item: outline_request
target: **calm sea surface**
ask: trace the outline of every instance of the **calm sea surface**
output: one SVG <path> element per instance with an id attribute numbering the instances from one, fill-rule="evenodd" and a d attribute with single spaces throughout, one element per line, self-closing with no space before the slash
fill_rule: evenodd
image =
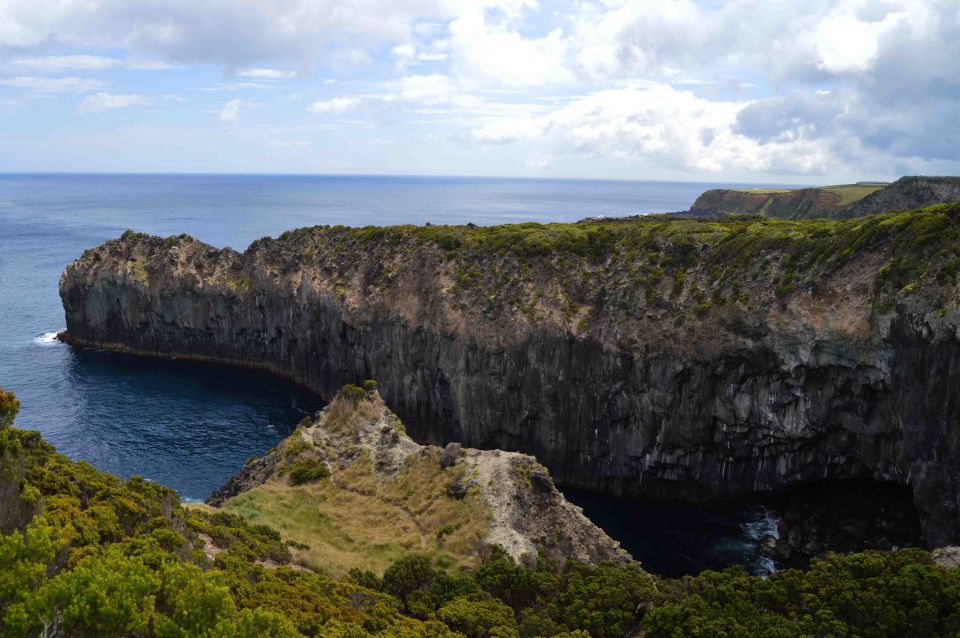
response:
<path id="1" fill-rule="evenodd" d="M 130 229 L 161 235 L 188 233 L 216 246 L 243 249 L 254 239 L 297 227 L 320 224 L 373 225 L 474 222 L 482 225 L 526 221 L 572 221 L 588 216 L 686 210 L 702 190 L 722 184 L 454 178 L 308 176 L 98 175 L 0 175 L 0 386 L 16 392 L 22 404 L 19 427 L 38 430 L 62 452 L 125 478 L 135 474 L 175 487 L 184 499 L 203 499 L 254 454 L 259 455 L 277 443 L 306 414 L 322 407 L 315 397 L 287 383 L 259 374 L 185 362 L 158 362 L 123 355 L 71 348 L 51 339 L 65 325 L 58 293 L 59 274 L 85 250 Z M 699 525 L 695 544 L 677 540 L 693 558 L 691 565 L 717 566 L 734 562 L 756 563 L 746 525 L 758 522 L 760 515 L 740 512 L 716 526 L 701 522 L 696 510 L 650 510 L 642 526 L 609 514 L 624 505 L 577 494 L 575 498 L 642 559 L 664 554 L 644 541 L 687 520 Z M 665 571 L 690 571 L 698 568 L 667 564 Z M 644 504 L 630 503 L 629 511 L 644 512 Z M 733 550 L 711 554 L 713 545 Z"/>

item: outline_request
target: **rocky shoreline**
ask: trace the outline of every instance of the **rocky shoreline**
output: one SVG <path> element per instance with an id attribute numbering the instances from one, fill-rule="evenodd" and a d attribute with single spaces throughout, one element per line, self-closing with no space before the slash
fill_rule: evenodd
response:
<path id="1" fill-rule="evenodd" d="M 758 549 L 760 554 L 774 560 L 779 568 L 806 568 L 812 559 L 825 557 L 828 552 L 844 553 L 869 549 L 887 551 L 922 545 L 920 521 L 912 502 L 910 491 L 902 486 L 878 484 L 860 481 L 847 481 L 796 488 L 763 500 L 764 506 L 777 521 L 777 534 L 768 534 L 758 540 Z"/>

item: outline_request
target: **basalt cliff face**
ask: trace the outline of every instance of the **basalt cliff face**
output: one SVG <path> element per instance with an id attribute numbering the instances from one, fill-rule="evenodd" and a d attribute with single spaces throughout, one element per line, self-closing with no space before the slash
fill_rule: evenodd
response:
<path id="1" fill-rule="evenodd" d="M 129 232 L 86 253 L 65 271 L 60 285 L 68 326 L 65 338 L 72 343 L 160 356 L 187 357 L 267 368 L 306 384 L 329 398 L 347 381 L 373 378 L 416 440 L 532 452 L 561 483 L 614 493 L 702 499 L 769 490 L 821 479 L 867 478 L 911 485 L 929 545 L 957 542 L 960 531 L 960 431 L 955 378 L 960 362 L 957 274 L 960 270 L 960 205 L 945 205 L 918 211 L 883 214 L 845 222 L 651 219 L 593 224 L 491 227 L 309 228 L 254 242 L 244 253 L 214 248 L 187 236 L 163 239 Z"/>

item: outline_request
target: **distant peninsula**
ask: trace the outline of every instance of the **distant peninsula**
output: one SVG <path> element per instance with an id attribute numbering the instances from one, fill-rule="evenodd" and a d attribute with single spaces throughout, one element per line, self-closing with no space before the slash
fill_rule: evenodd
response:
<path id="1" fill-rule="evenodd" d="M 844 219 L 893 210 L 908 210 L 940 203 L 960 201 L 960 177 L 944 177 L 910 176 L 902 178 L 892 183 L 872 182 L 798 189 L 780 188 L 710 189 L 699 196 L 689 211 L 691 215 L 708 216 L 731 214 L 757 215 L 790 220 L 821 218 Z"/>

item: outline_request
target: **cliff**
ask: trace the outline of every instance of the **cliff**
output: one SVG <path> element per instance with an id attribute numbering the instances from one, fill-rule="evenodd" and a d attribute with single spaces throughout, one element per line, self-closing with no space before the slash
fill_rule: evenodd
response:
<path id="1" fill-rule="evenodd" d="M 730 214 L 757 215 L 781 219 L 810 219 L 821 218 L 846 219 L 893 210 L 910 210 L 938 204 L 960 201 L 960 178 L 915 176 L 902 178 L 890 184 L 868 183 L 800 189 L 711 189 L 701 194 L 688 212 L 696 216 L 714 216 Z"/>
<path id="2" fill-rule="evenodd" d="M 88 252 L 67 268 L 60 283 L 70 343 L 158 356 L 188 357 L 265 368 L 290 377 L 331 398 L 345 381 L 376 377 L 383 395 L 418 441 L 533 453 L 563 483 L 613 493 L 703 499 L 776 489 L 822 479 L 865 478 L 911 485 L 930 545 L 959 541 L 957 406 L 951 379 L 960 362 L 957 274 L 960 270 L 960 204 L 844 221 L 680 220 L 654 216 L 641 221 L 489 227 L 307 228 L 256 241 L 244 253 L 211 247 L 185 235 L 163 239 L 129 232 Z"/>
<path id="3" fill-rule="evenodd" d="M 803 189 L 710 189 L 701 194 L 691 207 L 689 214 L 703 216 L 713 216 L 729 214 L 758 215 L 781 219 L 842 218 L 846 207 L 845 200 L 851 196 L 871 192 L 880 187 L 860 187 L 852 185 L 845 187 L 809 188 Z"/>
<path id="4" fill-rule="evenodd" d="M 387 408 L 376 390 L 365 391 L 355 386 L 346 386 L 314 419 L 305 419 L 290 437 L 264 457 L 253 460 L 211 496 L 207 503 L 267 522 L 307 549 L 295 551 L 306 565 L 332 573 L 344 572 L 351 567 L 381 571 L 389 565 L 391 557 L 407 551 L 430 552 L 464 564 L 475 564 L 484 547 L 498 545 L 519 561 L 524 555 L 563 562 L 568 558 L 587 563 L 631 561 L 629 555 L 558 492 L 546 469 L 529 456 L 513 452 L 472 450 L 451 442 L 445 449 L 417 444 L 407 436 L 400 420 Z M 310 518 L 317 523 L 298 525 L 297 520 Z"/>
<path id="5" fill-rule="evenodd" d="M 910 210 L 934 204 L 960 201 L 960 177 L 943 177 L 910 176 L 901 178 L 895 182 L 851 204 L 844 212 L 844 217 L 854 217 L 894 210 Z"/>

